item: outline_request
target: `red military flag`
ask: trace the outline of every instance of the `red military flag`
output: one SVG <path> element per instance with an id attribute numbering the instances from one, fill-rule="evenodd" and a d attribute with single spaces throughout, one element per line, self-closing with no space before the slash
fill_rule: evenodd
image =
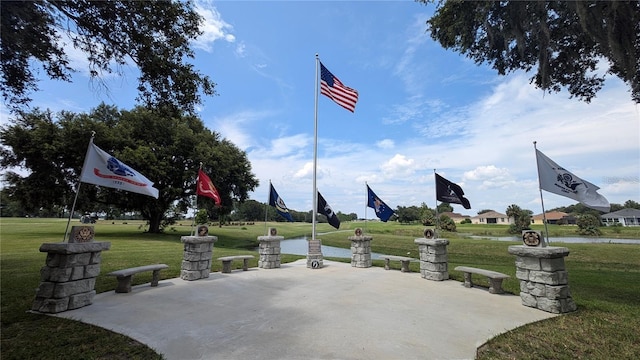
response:
<path id="1" fill-rule="evenodd" d="M 213 184 L 209 177 L 200 169 L 199 170 L 197 184 L 197 195 L 205 196 L 213 199 L 216 205 L 221 205 L 221 198 L 216 188 Z"/>

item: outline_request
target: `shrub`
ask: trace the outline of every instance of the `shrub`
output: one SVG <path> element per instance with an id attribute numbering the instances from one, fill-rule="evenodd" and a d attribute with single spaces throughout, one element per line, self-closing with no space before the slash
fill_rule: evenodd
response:
<path id="1" fill-rule="evenodd" d="M 585 214 L 578 217 L 577 221 L 578 231 L 577 229 L 578 234 L 582 235 L 595 236 L 601 235 L 602 233 L 599 228 L 600 223 L 598 218 L 591 214 Z"/>

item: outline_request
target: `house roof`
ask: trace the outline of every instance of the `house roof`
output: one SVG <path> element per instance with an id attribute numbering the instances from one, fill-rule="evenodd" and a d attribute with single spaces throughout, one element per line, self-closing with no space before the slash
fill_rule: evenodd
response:
<path id="1" fill-rule="evenodd" d="M 507 218 L 507 215 L 494 211 L 491 211 L 472 217 L 477 219 L 480 218 Z"/>
<path id="2" fill-rule="evenodd" d="M 454 219 L 461 218 L 459 219 L 472 218 L 468 215 L 463 215 L 458 213 L 452 212 L 444 212 L 440 214 L 443 215 L 445 215 L 452 219 Z"/>
<path id="3" fill-rule="evenodd" d="M 640 210 L 638 209 L 630 208 L 626 208 L 621 210 L 601 215 L 602 218 L 609 218 L 628 217 L 640 217 Z"/>
<path id="4" fill-rule="evenodd" d="M 546 220 L 560 220 L 569 214 L 566 214 L 568 213 L 557 211 L 549 211 L 551 212 L 546 212 L 544 218 L 546 218 Z M 532 218 L 535 220 L 541 220 L 543 219 L 543 215 L 541 212 L 540 214 L 534 215 Z"/>

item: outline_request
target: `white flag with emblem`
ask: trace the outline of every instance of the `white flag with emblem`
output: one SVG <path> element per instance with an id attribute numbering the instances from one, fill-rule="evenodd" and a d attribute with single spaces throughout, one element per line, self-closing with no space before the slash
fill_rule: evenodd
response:
<path id="1" fill-rule="evenodd" d="M 610 204 L 605 197 L 597 193 L 598 187 L 587 181 L 581 179 L 557 164 L 538 150 L 536 149 L 539 183 L 541 189 L 576 200 L 586 206 L 604 212 L 609 212 L 610 208 Z"/>
<path id="2" fill-rule="evenodd" d="M 159 190 L 153 187 L 153 182 L 127 165 L 102 150 L 95 145 L 91 139 L 84 162 L 80 178 L 81 182 L 102 186 L 109 187 L 151 196 L 157 199 L 159 196 Z"/>

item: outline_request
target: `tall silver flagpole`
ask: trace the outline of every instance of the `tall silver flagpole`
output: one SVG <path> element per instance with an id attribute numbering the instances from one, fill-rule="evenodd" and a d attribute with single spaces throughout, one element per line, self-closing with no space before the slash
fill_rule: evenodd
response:
<path id="1" fill-rule="evenodd" d="M 196 178 L 196 185 L 195 204 L 194 215 L 192 220 L 191 229 L 190 235 L 193 236 L 195 235 L 195 227 L 196 215 L 197 217 L 199 211 L 198 206 L 198 195 L 199 177 L 199 173 L 202 168 L 203 164 L 204 163 L 200 162 L 199 170 L 198 174 Z M 192 202 L 191 206 L 194 206 L 194 202 Z"/>
<path id="2" fill-rule="evenodd" d="M 539 168 L 540 170 L 539 164 L 539 160 L 537 154 L 537 150 L 536 145 L 537 141 L 533 141 L 535 153 L 537 166 L 538 177 L 539 183 L 539 189 L 540 193 L 542 210 L 544 227 L 545 227 L 545 236 L 543 236 L 543 242 L 542 247 L 546 247 L 549 242 L 548 234 L 548 230 L 546 216 L 544 206 L 540 177 Z"/>
<path id="3" fill-rule="evenodd" d="M 365 228 L 364 232 L 366 235 L 367 231 L 367 221 L 368 223 L 367 215 L 369 195 L 368 192 L 368 185 L 366 181 L 365 183 L 365 193 L 366 191 L 365 200 L 366 198 L 365 205 L 365 217 L 364 215 L 365 223 Z"/>
<path id="4" fill-rule="evenodd" d="M 313 215 L 312 224 L 312 240 L 316 240 L 316 233 L 317 211 L 317 186 L 316 182 L 317 160 L 317 139 L 318 117 L 318 81 L 319 57 L 316 52 L 316 62 L 315 85 L 315 101 L 314 132 L 314 148 L 313 171 L 313 201 L 312 208 L 313 206 L 312 217 Z"/>
<path id="5" fill-rule="evenodd" d="M 435 202 L 435 215 L 436 219 L 435 220 L 434 235 L 434 239 L 438 238 L 439 217 L 438 210 L 437 189 L 438 185 L 436 178 L 436 170 L 434 167 L 434 177 L 436 201 Z"/>
<path id="6" fill-rule="evenodd" d="M 269 201 L 271 198 L 271 190 L 272 186 L 271 183 L 271 179 L 269 179 L 269 184 L 270 184 L 268 197 L 266 206 L 265 207 L 265 233 L 266 237 L 268 235 L 267 222 L 268 206 L 270 206 Z M 277 199 L 276 200 L 277 202 Z"/>

